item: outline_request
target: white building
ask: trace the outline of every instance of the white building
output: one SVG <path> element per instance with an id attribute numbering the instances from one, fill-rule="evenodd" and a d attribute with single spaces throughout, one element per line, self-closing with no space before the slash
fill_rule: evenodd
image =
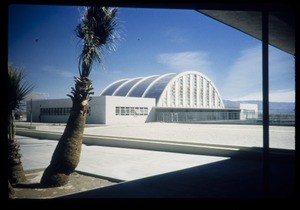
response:
<path id="1" fill-rule="evenodd" d="M 87 116 L 86 123 L 95 124 L 110 124 L 131 122 L 132 123 L 140 123 L 145 122 L 150 120 L 154 122 L 154 118 L 153 111 L 151 114 L 151 110 L 155 105 L 155 99 L 149 98 L 129 98 L 125 100 L 123 97 L 101 96 L 95 96 L 90 102 L 90 107 Z M 72 105 L 71 99 L 53 99 L 49 100 L 38 100 L 32 102 L 32 121 L 35 122 L 60 123 L 66 123 L 68 119 Z M 30 120 L 30 111 L 27 111 L 27 119 Z M 27 107 L 30 107 L 30 103 L 29 101 Z"/>
<path id="2" fill-rule="evenodd" d="M 200 72 L 193 71 L 189 71 L 178 74 L 173 73 L 128 79 L 123 79 L 112 83 L 105 88 L 99 96 L 95 96 L 90 102 L 90 108 L 87 119 L 87 123 L 101 123 L 105 124 L 126 123 L 136 123 L 156 121 L 175 122 L 194 122 L 212 120 L 236 120 L 240 119 L 240 109 L 225 109 L 223 102 L 219 93 L 212 81 Z M 66 122 L 72 105 L 71 99 L 56 99 L 52 100 L 40 100 L 32 102 L 32 114 L 34 122 Z M 30 119 L 30 111 L 27 114 L 27 119 Z M 30 108 L 30 104 L 28 104 L 28 111 Z"/>
<path id="3" fill-rule="evenodd" d="M 174 107 L 197 108 L 224 108 L 224 105 L 218 91 L 210 79 L 201 73 L 193 71 L 189 71 L 178 74 L 172 73 L 161 75 L 155 75 L 147 77 L 141 77 L 130 79 L 119 80 L 107 86 L 100 95 L 104 96 L 108 95 L 113 96 L 136 97 L 149 98 L 155 98 L 157 107 Z"/>
<path id="4" fill-rule="evenodd" d="M 258 119 L 258 106 L 257 104 L 241 103 L 240 106 L 241 111 L 240 118 L 241 120 Z"/>

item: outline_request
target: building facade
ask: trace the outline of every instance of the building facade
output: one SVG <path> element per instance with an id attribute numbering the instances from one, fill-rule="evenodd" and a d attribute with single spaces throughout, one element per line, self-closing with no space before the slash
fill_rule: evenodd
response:
<path id="1" fill-rule="evenodd" d="M 200 72 L 192 71 L 188 71 L 178 74 L 172 73 L 161 75 L 154 75 L 147 77 L 140 77 L 129 79 L 124 79 L 116 81 L 110 84 L 101 92 L 100 96 L 95 96 L 90 102 L 90 107 L 87 118 L 87 123 L 115 124 L 118 123 L 140 123 L 157 121 L 162 122 L 195 122 L 206 121 L 229 120 L 240 120 L 240 109 L 226 109 L 219 92 L 211 80 Z M 60 123 L 67 122 L 68 117 L 72 104 L 71 99 L 55 99 L 51 100 L 39 100 L 28 103 L 27 119 L 30 119 L 31 112 L 33 122 L 51 122 Z"/>
<path id="2" fill-rule="evenodd" d="M 258 106 L 257 104 L 241 103 L 240 106 L 241 111 L 240 118 L 242 120 L 251 120 L 256 119 L 254 120 L 258 119 Z"/>
<path id="3" fill-rule="evenodd" d="M 115 96 L 132 97 L 151 98 L 155 98 L 157 107 L 203 108 L 224 108 L 224 104 L 218 91 L 213 82 L 200 72 L 192 71 L 188 71 L 178 74 L 172 73 L 161 75 L 155 75 L 147 77 L 141 77 L 130 79 L 119 80 L 110 84 L 102 91 L 101 96 Z"/>
<path id="4" fill-rule="evenodd" d="M 93 124 L 114 124 L 130 122 L 131 123 L 143 123 L 149 121 L 154 121 L 155 119 L 153 112 L 150 112 L 155 105 L 155 100 L 150 98 L 129 98 L 125 100 L 123 97 L 101 96 L 95 96 L 89 103 L 89 109 L 87 114 L 86 123 Z M 38 100 L 30 102 L 27 103 L 27 120 L 29 121 L 32 115 L 32 121 L 35 122 L 58 123 L 66 123 L 68 119 L 72 105 L 72 99 L 51 99 L 49 100 Z M 32 107 L 32 114 L 31 112 L 31 105 Z"/>

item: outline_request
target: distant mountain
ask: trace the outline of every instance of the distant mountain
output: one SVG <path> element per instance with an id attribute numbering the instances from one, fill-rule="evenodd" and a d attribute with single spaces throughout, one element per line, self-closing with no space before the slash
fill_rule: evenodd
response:
<path id="1" fill-rule="evenodd" d="M 294 114 L 295 112 L 295 103 L 287 102 L 269 102 L 270 115 L 272 112 L 273 114 L 278 113 L 290 114 Z M 257 104 L 260 112 L 262 109 L 262 101 L 254 100 L 241 101 L 237 101 L 223 100 L 224 106 L 227 108 L 239 108 L 240 103 L 246 103 L 253 104 Z"/>

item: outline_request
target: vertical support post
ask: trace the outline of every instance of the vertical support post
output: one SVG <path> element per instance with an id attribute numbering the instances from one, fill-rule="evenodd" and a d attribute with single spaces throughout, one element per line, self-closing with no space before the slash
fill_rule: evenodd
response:
<path id="1" fill-rule="evenodd" d="M 262 77 L 263 91 L 262 89 L 263 95 L 263 179 L 264 189 L 265 195 L 268 195 L 269 191 L 269 70 L 268 60 L 269 55 L 268 48 L 269 39 L 268 41 L 269 35 L 269 15 L 267 10 L 263 10 L 262 13 Z"/>
<path id="2" fill-rule="evenodd" d="M 31 99 L 30 108 L 31 106 L 30 111 L 30 128 L 32 125 L 32 107 L 33 109 L 32 101 L 32 97 Z"/>

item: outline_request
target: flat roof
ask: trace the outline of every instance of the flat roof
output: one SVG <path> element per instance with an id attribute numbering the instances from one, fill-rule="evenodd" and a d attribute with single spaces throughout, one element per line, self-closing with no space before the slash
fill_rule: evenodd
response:
<path id="1" fill-rule="evenodd" d="M 295 17 L 293 11 L 288 8 L 283 8 L 282 10 L 274 11 L 269 11 L 269 44 L 273 46 L 290 54 L 295 55 Z M 200 9 L 196 11 L 201 13 L 225 24 L 234 28 L 251 36 L 260 40 L 262 40 L 262 13 L 259 11 L 243 11 L 221 10 L 206 10 Z"/>

